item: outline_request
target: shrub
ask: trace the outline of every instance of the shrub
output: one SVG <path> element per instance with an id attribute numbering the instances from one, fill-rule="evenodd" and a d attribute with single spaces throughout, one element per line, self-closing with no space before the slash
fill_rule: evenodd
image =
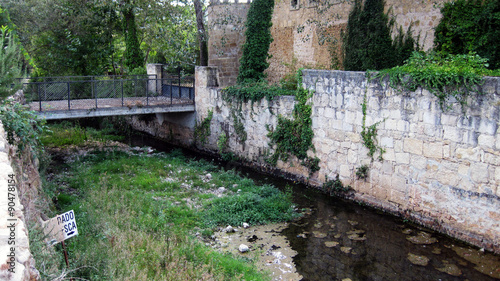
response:
<path id="1" fill-rule="evenodd" d="M 496 0 L 487 0 L 483 1 L 471 0 L 457 0 L 445 4 L 441 10 L 443 16 L 440 22 L 436 28 L 434 43 L 438 52 L 442 54 L 466 54 L 473 52 L 489 60 L 489 69 L 500 69 L 500 52 L 498 51 L 500 46 L 500 1 Z"/>
<path id="2" fill-rule="evenodd" d="M 391 29 L 395 23 L 384 13 L 384 0 L 366 0 L 363 6 L 361 0 L 356 0 L 348 19 L 347 30 L 344 47 L 345 53 L 344 64 L 345 70 L 358 71 L 385 69 L 402 63 L 411 53 L 414 50 L 415 42 L 411 35 L 411 28 L 409 28 L 405 35 L 401 27 L 399 30 L 399 34 L 393 42 L 391 35 Z"/>
<path id="3" fill-rule="evenodd" d="M 375 76 L 380 77 L 389 76 L 390 85 L 401 90 L 411 91 L 415 91 L 418 87 L 422 87 L 428 90 L 438 98 L 440 106 L 444 110 L 450 107 L 450 99 L 455 99 L 461 106 L 464 111 L 467 104 L 467 99 L 470 94 L 478 90 L 477 85 L 481 83 L 484 75 L 494 75 L 499 73 L 487 70 L 487 59 L 481 58 L 478 54 L 456 55 L 441 55 L 437 53 L 432 53 L 414 52 L 405 65 L 392 68 L 381 71 Z"/>

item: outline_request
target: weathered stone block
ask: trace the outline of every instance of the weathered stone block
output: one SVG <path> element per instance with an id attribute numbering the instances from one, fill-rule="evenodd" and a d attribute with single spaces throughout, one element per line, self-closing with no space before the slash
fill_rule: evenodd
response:
<path id="1" fill-rule="evenodd" d="M 352 174 L 352 170 L 350 165 L 340 165 L 340 167 L 339 176 L 345 179 L 350 178 L 351 178 Z"/>
<path id="2" fill-rule="evenodd" d="M 397 123 L 397 130 L 400 132 L 406 132 L 408 131 L 410 127 L 410 123 L 408 121 L 402 120 L 398 120 Z M 387 126 L 386 124 L 386 128 L 387 130 Z"/>
<path id="3" fill-rule="evenodd" d="M 489 179 L 489 176 L 488 165 L 483 163 L 472 163 L 470 169 L 470 175 L 471 177 L 474 182 L 483 183 L 487 183 Z"/>
<path id="4" fill-rule="evenodd" d="M 443 157 L 443 147 L 442 143 L 425 143 L 423 149 L 424 156 L 438 159 L 442 159 Z"/>
<path id="5" fill-rule="evenodd" d="M 410 162 L 410 154 L 408 153 L 395 153 L 395 160 L 397 164 L 409 164 Z"/>
<path id="6" fill-rule="evenodd" d="M 411 138 L 407 138 L 405 139 L 404 140 L 404 145 L 403 150 L 406 152 L 418 155 L 422 155 L 423 151 L 423 141 L 418 139 Z"/>
<path id="7" fill-rule="evenodd" d="M 455 151 L 454 155 L 457 159 L 461 159 L 468 160 L 475 162 L 480 162 L 484 154 L 483 150 L 477 147 L 473 148 L 469 147 L 467 148 L 457 148 Z"/>
<path id="8" fill-rule="evenodd" d="M 478 132 L 482 134 L 495 135 L 497 131 L 498 126 L 496 121 L 487 119 L 486 118 L 482 118 L 479 124 Z"/>
<path id="9" fill-rule="evenodd" d="M 478 138 L 478 145 L 490 148 L 493 148 L 495 145 L 495 137 L 491 135 L 481 134 Z"/>
<path id="10" fill-rule="evenodd" d="M 385 148 L 386 151 L 385 152 L 383 155 L 383 159 L 390 162 L 396 162 L 396 158 L 395 154 L 394 149 L 390 148 Z"/>
<path id="11" fill-rule="evenodd" d="M 423 121 L 424 123 L 436 126 L 440 124 L 441 122 L 440 117 L 436 112 L 426 111 L 423 114 Z"/>
<path id="12" fill-rule="evenodd" d="M 449 140 L 453 142 L 460 143 L 462 140 L 461 134 L 459 129 L 457 127 L 447 126 L 443 126 L 443 137 L 445 140 Z"/>
<path id="13" fill-rule="evenodd" d="M 394 146 L 394 139 L 391 137 L 382 137 L 380 140 L 380 146 L 384 148 L 393 148 Z"/>

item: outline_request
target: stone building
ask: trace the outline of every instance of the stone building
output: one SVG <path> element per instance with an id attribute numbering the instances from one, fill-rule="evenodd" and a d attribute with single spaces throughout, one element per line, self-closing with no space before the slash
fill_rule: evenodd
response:
<path id="1" fill-rule="evenodd" d="M 338 69 L 341 65 L 341 33 L 346 27 L 349 14 L 355 1 L 347 0 L 276 0 L 275 4 L 271 31 L 274 41 L 270 47 L 270 65 L 267 71 L 269 82 L 278 82 L 284 75 L 302 67 L 317 69 Z M 232 85 L 236 82 L 241 54 L 241 47 L 244 41 L 244 24 L 250 4 L 250 0 L 242 2 L 223 0 L 213 0 L 207 10 L 208 17 L 209 43 L 209 66 L 219 66 L 220 82 L 222 86 Z M 386 12 L 395 18 L 396 27 L 402 26 L 405 31 L 411 24 L 413 32 L 415 38 L 419 37 L 419 43 L 423 50 L 427 50 L 433 47 L 434 29 L 441 19 L 440 8 L 447 0 L 432 1 L 428 0 L 386 0 Z"/>

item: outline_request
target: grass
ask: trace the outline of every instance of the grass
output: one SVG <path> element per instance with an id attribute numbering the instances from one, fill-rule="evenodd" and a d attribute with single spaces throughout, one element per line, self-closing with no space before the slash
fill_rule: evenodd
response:
<path id="1" fill-rule="evenodd" d="M 94 128 L 89 128 L 83 127 L 76 123 L 65 121 L 64 122 L 53 124 L 45 131 L 41 138 L 42 144 L 46 147 L 65 147 L 73 145 L 74 146 L 81 146 L 91 141 L 97 141 L 101 142 L 112 141 L 121 141 L 125 137 L 114 135 L 114 129 L 98 130 Z"/>
<path id="2" fill-rule="evenodd" d="M 149 154 L 136 154 L 120 151 L 94 151 L 70 164 L 68 171 L 59 174 L 46 185 L 46 192 L 58 198 L 58 214 L 73 209 L 77 220 L 79 236 L 67 240 L 72 276 L 89 280 L 270 280 L 268 273 L 257 271 L 252 258 L 243 258 L 221 253 L 207 246 L 195 236 L 196 231 L 208 237 L 219 226 L 238 225 L 244 222 L 255 224 L 289 220 L 297 216 L 293 209 L 289 194 L 283 193 L 271 186 L 256 186 L 252 180 L 243 178 L 233 171 L 222 171 L 216 166 L 206 161 L 196 161 L 185 158 L 180 152 Z M 224 196 L 219 198 L 217 192 L 221 186 L 225 188 Z M 76 133 L 69 138 L 80 138 Z"/>

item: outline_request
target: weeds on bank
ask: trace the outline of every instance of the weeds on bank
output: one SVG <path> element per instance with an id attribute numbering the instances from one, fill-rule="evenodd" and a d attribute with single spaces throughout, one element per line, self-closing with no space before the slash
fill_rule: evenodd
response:
<path id="1" fill-rule="evenodd" d="M 195 161 L 187 159 L 179 152 L 151 154 L 135 154 L 119 151 L 106 152 L 101 151 L 88 154 L 72 164 L 67 173 L 61 174 L 54 179 L 51 193 L 57 196 L 60 212 L 75 210 L 80 235 L 68 241 L 71 268 L 77 269 L 75 276 L 92 280 L 269 280 L 268 275 L 256 270 L 251 259 L 244 259 L 218 252 L 206 246 L 193 233 L 211 234 L 216 226 L 235 225 L 245 222 L 253 224 L 289 220 L 296 216 L 289 196 L 270 186 L 256 186 L 252 180 L 242 178 L 234 171 L 223 171 L 207 161 Z"/>
<path id="2" fill-rule="evenodd" d="M 72 145 L 77 146 L 81 146 L 90 141 L 97 141 L 101 142 L 112 141 L 121 141 L 125 137 L 114 135 L 114 129 L 99 130 L 94 128 L 81 127 L 78 123 L 72 123 L 67 121 L 56 124 L 52 124 L 49 128 L 48 127 L 41 138 L 42 144 L 46 147 L 64 147 Z"/>

